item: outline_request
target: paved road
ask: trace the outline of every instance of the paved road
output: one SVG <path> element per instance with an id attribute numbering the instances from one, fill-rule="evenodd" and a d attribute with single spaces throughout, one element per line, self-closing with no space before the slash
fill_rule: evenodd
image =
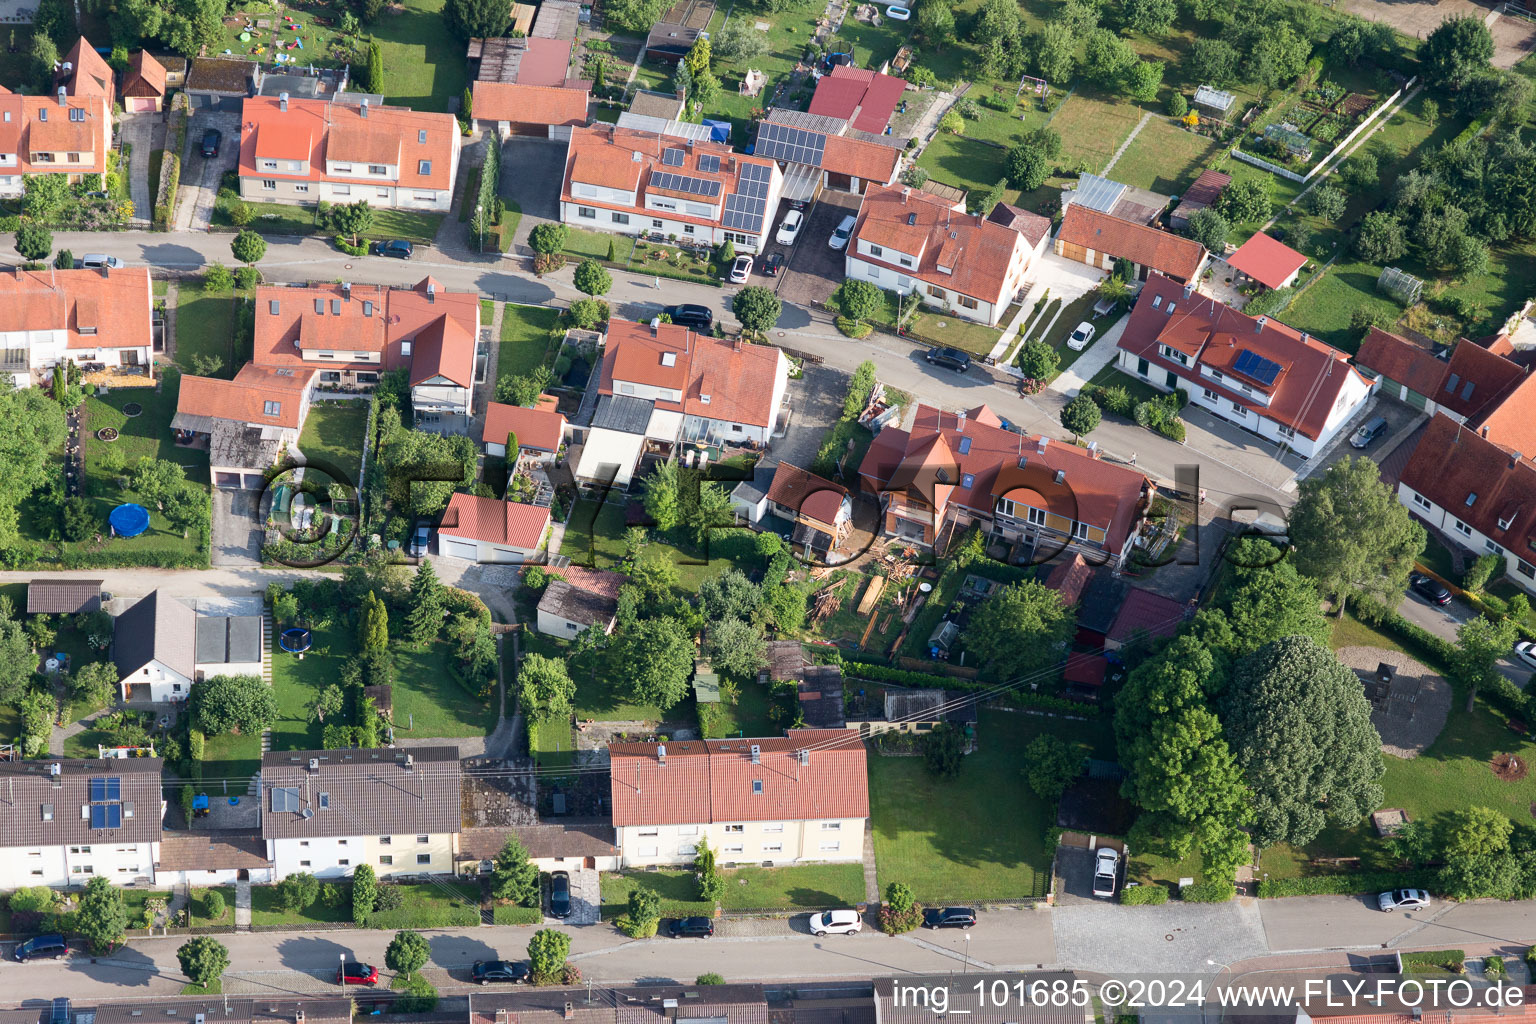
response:
<path id="1" fill-rule="evenodd" d="M 1457 641 L 1457 629 L 1463 623 L 1479 614 L 1459 598 L 1442 607 L 1434 605 L 1410 590 L 1403 598 L 1398 607 L 1399 613 L 1408 621 L 1436 635 L 1453 643 Z M 1500 659 L 1499 667 L 1504 676 L 1523 688 L 1531 681 L 1532 671 L 1509 656 Z"/>

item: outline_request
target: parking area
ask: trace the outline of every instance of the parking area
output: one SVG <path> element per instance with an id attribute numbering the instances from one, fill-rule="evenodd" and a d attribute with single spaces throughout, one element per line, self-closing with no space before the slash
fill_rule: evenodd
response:
<path id="1" fill-rule="evenodd" d="M 580 926 L 599 924 L 601 907 L 600 876 L 598 871 L 579 867 L 567 870 L 569 878 L 571 902 L 570 914 L 565 919 L 556 919 L 546 912 L 544 924 L 549 925 Z M 544 904 L 548 909 L 548 884 L 546 880 Z"/>
<path id="2" fill-rule="evenodd" d="M 188 124 L 175 223 L 177 230 L 208 231 L 219 184 L 223 173 L 236 168 L 240 146 L 240 113 L 200 109 L 194 112 Z M 209 128 L 220 130 L 222 135 L 218 155 L 206 160 L 201 154 L 201 140 Z"/>
<path id="3" fill-rule="evenodd" d="M 787 462 L 800 467 L 809 467 L 825 438 L 826 433 L 841 414 L 841 403 L 848 386 L 848 376 L 840 371 L 824 366 L 806 363 L 802 379 L 790 382 L 786 398 L 788 410 L 784 436 L 772 440 L 764 462 L 773 464 Z"/>
<path id="4" fill-rule="evenodd" d="M 783 301 L 810 307 L 818 306 L 826 302 L 834 290 L 845 278 L 844 252 L 831 249 L 827 242 L 844 216 L 856 215 L 862 198 L 856 194 L 825 190 L 807 213 L 806 222 L 786 268 L 782 271 L 778 294 Z"/>
<path id="5" fill-rule="evenodd" d="M 1089 905 L 1101 905 L 1115 901 L 1111 899 L 1095 897 L 1092 891 L 1094 872 L 1095 854 L 1092 849 L 1061 847 L 1056 852 L 1055 872 L 1056 906 Z M 1116 889 L 1123 883 L 1124 864 L 1122 858 Z"/>
<path id="6" fill-rule="evenodd" d="M 211 564 L 218 566 L 251 566 L 260 564 L 263 531 L 258 516 L 258 504 L 263 491 L 258 489 L 233 489 L 214 487 L 211 498 Z"/>
<path id="7" fill-rule="evenodd" d="M 520 246 L 524 245 L 529 234 L 537 224 L 559 221 L 558 189 L 526 188 L 524 182 L 559 182 L 563 177 L 566 148 L 564 143 L 545 139 L 514 137 L 502 143 L 501 160 L 501 194 L 517 196 L 523 215 L 513 240 Z"/>
<path id="8" fill-rule="evenodd" d="M 1329 449 L 1310 460 L 1308 465 L 1298 473 L 1298 478 L 1303 479 L 1320 474 L 1346 456 L 1362 456 L 1381 462 L 1386 460 L 1412 431 L 1411 429 L 1424 415 L 1423 411 L 1394 400 L 1375 397 L 1345 426 Z M 1356 449 L 1351 443 L 1351 437 L 1359 428 L 1379 416 L 1387 420 L 1387 427 L 1366 449 Z"/>

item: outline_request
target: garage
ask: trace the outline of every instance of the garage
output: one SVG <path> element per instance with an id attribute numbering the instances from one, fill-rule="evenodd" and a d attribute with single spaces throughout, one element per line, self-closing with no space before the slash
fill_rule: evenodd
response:
<path id="1" fill-rule="evenodd" d="M 485 563 L 518 564 L 526 561 L 542 547 L 551 519 L 550 507 L 456 493 L 451 498 L 437 531 L 439 555 Z"/>
<path id="2" fill-rule="evenodd" d="M 478 545 L 475 541 L 451 537 L 439 534 L 439 550 L 442 555 L 474 561 L 478 560 Z"/>
<path id="3" fill-rule="evenodd" d="M 215 472 L 214 477 L 216 486 L 222 489 L 240 489 L 242 485 L 242 481 L 241 474 L 228 472 Z"/>

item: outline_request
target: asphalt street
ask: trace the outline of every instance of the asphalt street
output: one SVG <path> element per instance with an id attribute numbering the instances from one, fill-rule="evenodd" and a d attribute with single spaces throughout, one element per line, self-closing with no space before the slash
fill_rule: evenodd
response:
<path id="1" fill-rule="evenodd" d="M 1453 643 L 1457 641 L 1457 630 L 1460 625 L 1479 614 L 1457 597 L 1445 606 L 1435 606 L 1418 594 L 1410 590 L 1399 603 L 1398 611 L 1406 620 L 1436 635 Z M 1499 668 L 1504 676 L 1523 688 L 1530 683 L 1532 670 L 1514 659 L 1511 654 L 1500 659 Z"/>

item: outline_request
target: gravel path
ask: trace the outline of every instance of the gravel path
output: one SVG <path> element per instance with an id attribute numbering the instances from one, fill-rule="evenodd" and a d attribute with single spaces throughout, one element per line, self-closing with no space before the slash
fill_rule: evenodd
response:
<path id="1" fill-rule="evenodd" d="M 1341 662 L 1365 678 L 1373 677 L 1381 663 L 1390 664 L 1394 670 L 1394 678 L 1385 708 L 1372 710 L 1372 721 L 1380 734 L 1383 752 L 1406 760 L 1416 757 L 1438 738 L 1445 725 L 1451 708 L 1452 690 L 1446 680 L 1403 652 L 1367 646 L 1353 646 L 1336 651 Z"/>

